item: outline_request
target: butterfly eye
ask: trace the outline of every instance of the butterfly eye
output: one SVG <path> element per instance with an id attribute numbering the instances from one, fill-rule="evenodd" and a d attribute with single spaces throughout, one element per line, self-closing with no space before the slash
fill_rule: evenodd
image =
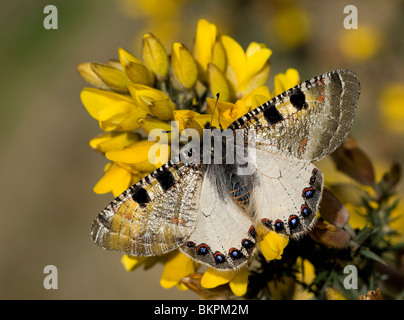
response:
<path id="1" fill-rule="evenodd" d="M 234 259 L 239 259 L 243 257 L 244 256 L 242 252 L 239 250 L 235 248 L 231 248 L 229 251 L 230 257 Z"/>
<path id="2" fill-rule="evenodd" d="M 208 253 L 209 249 L 209 247 L 205 244 L 200 244 L 197 248 L 196 250 L 198 254 L 202 255 L 206 255 Z"/>
<path id="3" fill-rule="evenodd" d="M 279 231 L 283 230 L 284 226 L 284 223 L 280 220 L 276 220 L 274 225 L 275 231 Z"/>
<path id="4" fill-rule="evenodd" d="M 291 215 L 289 218 L 288 224 L 289 224 L 290 229 L 294 229 L 298 226 L 300 222 L 298 217 L 295 215 Z"/>
<path id="5" fill-rule="evenodd" d="M 301 213 L 303 217 L 308 217 L 312 212 L 310 208 L 306 205 L 305 204 L 301 206 Z"/>
<path id="6" fill-rule="evenodd" d="M 314 188 L 310 187 L 309 188 L 305 188 L 303 191 L 303 195 L 302 193 L 303 198 L 312 198 L 314 196 L 315 190 Z"/>

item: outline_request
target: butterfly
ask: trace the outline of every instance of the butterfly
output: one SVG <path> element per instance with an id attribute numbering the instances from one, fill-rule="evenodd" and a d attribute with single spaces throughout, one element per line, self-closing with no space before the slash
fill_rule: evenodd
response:
<path id="1" fill-rule="evenodd" d="M 294 238 L 299 238 L 314 226 L 325 179 L 320 170 L 313 165 L 313 161 L 319 160 L 335 150 L 345 139 L 352 125 L 360 91 L 359 81 L 353 72 L 345 69 L 339 69 L 312 78 L 282 93 L 234 121 L 228 128 L 234 131 L 243 129 L 246 135 L 254 130 L 255 158 L 252 175 L 239 175 L 239 164 L 205 164 L 201 161 L 180 161 L 192 157 L 192 149 L 165 164 L 129 188 L 116 198 L 96 217 L 91 227 L 91 236 L 95 243 L 104 248 L 135 256 L 156 256 L 178 249 L 196 261 L 219 270 L 233 270 L 249 264 L 258 248 L 258 244 L 264 233 L 272 231 Z"/>

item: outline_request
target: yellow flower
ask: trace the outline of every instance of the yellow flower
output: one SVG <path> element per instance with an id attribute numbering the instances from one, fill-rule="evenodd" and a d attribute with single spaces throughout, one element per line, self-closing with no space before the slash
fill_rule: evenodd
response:
<path id="1" fill-rule="evenodd" d="M 297 70 L 292 68 L 288 68 L 290 69 L 287 69 L 286 73 L 280 73 L 275 76 L 274 81 L 274 90 L 273 95 L 276 96 L 295 86 L 299 84 L 300 82 L 299 74 Z"/>
<path id="2" fill-rule="evenodd" d="M 122 12 L 127 15 L 137 18 L 141 18 L 145 17 L 150 18 L 162 19 L 166 17 L 170 17 L 176 13 L 184 0 L 174 0 L 168 1 L 150 0 L 146 1 L 136 0 L 120 0 L 119 3 Z"/>
<path id="3" fill-rule="evenodd" d="M 175 108 L 175 104 L 172 102 L 167 94 L 160 90 L 149 87 L 144 85 L 136 84 L 129 84 L 128 88 L 134 102 L 145 112 L 149 113 L 154 116 L 162 120 L 168 120 L 172 119 L 173 111 Z M 136 121 L 140 118 L 145 118 L 145 116 L 141 116 Z"/>
<path id="4" fill-rule="evenodd" d="M 182 284 L 180 284 L 180 280 L 184 277 L 195 272 L 195 264 L 193 260 L 179 251 L 180 250 L 175 250 L 167 255 L 163 271 L 161 278 L 160 283 L 162 287 L 168 289 L 172 287 L 177 285 L 181 290 L 185 290 L 187 288 Z"/>
<path id="5" fill-rule="evenodd" d="M 242 296 L 246 293 L 248 284 L 248 268 L 242 268 L 241 270 L 227 271 L 219 271 L 213 268 L 208 268 L 202 277 L 201 282 L 202 287 L 209 288 L 214 288 L 220 285 L 224 284 L 229 283 L 230 288 L 234 294 L 238 296 Z"/>
<path id="6" fill-rule="evenodd" d="M 81 100 L 90 115 L 99 122 L 101 129 L 108 132 L 97 136 L 90 141 L 90 146 L 101 153 L 111 162 L 105 166 L 104 175 L 94 187 L 94 193 L 104 193 L 111 192 L 116 196 L 170 159 L 172 130 L 169 120 L 178 121 L 180 134 L 187 129 L 195 129 L 201 134 L 208 123 L 212 126 L 226 128 L 231 123 L 270 99 L 272 94 L 265 85 L 270 67 L 268 60 L 272 52 L 265 45 L 254 42 L 250 44 L 245 52 L 237 42 L 228 36 L 221 36 L 218 32 L 216 26 L 202 19 L 198 24 L 197 33 L 192 53 L 184 46 L 177 42 L 173 44 L 171 56 L 168 56 L 160 40 L 150 33 L 143 36 L 142 61 L 123 49 L 119 48 L 119 62 L 102 63 L 87 63 L 79 65 L 79 71 L 83 78 L 98 88 L 84 88 L 81 93 Z M 165 266 L 160 281 L 162 287 L 169 288 L 176 286 L 182 290 L 186 288 L 181 279 L 195 272 L 200 265 L 177 249 L 167 254 L 151 258 L 122 256 L 122 264 L 126 270 L 130 271 L 142 266 L 149 266 L 161 261 Z M 228 283 L 231 290 L 237 296 L 245 295 L 248 285 L 249 268 L 247 266 L 235 270 L 222 272 L 209 267 L 201 279 L 201 286 L 207 289 Z M 281 259 L 284 249 L 288 243 L 288 238 L 273 232 L 269 232 L 262 226 L 263 230 L 257 230 L 257 244 L 266 260 Z M 275 91 L 292 86 L 298 77 L 297 70 L 290 69 L 284 74 L 278 75 L 275 79 Z M 214 111 L 215 100 L 205 96 L 220 94 L 220 98 Z M 167 140 L 153 141 L 163 133 L 167 133 Z"/>
<path id="7" fill-rule="evenodd" d="M 272 22 L 276 33 L 281 42 L 285 47 L 290 48 L 295 48 L 305 43 L 310 33 L 310 20 L 305 10 L 304 10 L 298 6 L 292 4 L 290 5 L 284 5 L 279 8 L 276 12 L 275 16 Z"/>
<path id="8" fill-rule="evenodd" d="M 282 258 L 282 256 L 284 249 L 287 245 L 290 239 L 286 236 L 275 233 L 277 232 L 270 231 L 272 232 L 267 233 L 264 237 L 259 243 L 260 250 L 264 256 L 268 261 L 276 259 L 278 260 Z"/>
<path id="9" fill-rule="evenodd" d="M 225 129 L 233 122 L 251 110 L 256 108 L 264 103 L 270 99 L 270 93 L 268 87 L 263 86 L 253 90 L 242 98 L 233 103 L 223 101 L 220 99 L 217 103 L 217 110 L 212 118 L 215 120 L 219 117 L 219 122 L 223 129 Z M 216 99 L 207 98 L 208 108 L 208 113 L 213 113 L 214 107 L 216 104 Z M 216 127 L 220 127 L 216 124 L 212 124 Z"/>
<path id="10" fill-rule="evenodd" d="M 195 40 L 193 48 L 193 55 L 198 65 L 200 73 L 201 80 L 206 80 L 206 73 L 208 70 L 208 65 L 210 64 L 217 68 L 222 74 L 225 70 L 226 62 L 226 57 L 223 45 L 219 40 L 219 36 L 217 31 L 217 27 L 213 24 L 204 19 L 200 19 L 198 23 Z M 224 93 L 220 92 L 221 96 Z"/>
<path id="11" fill-rule="evenodd" d="M 209 63 L 208 66 L 207 72 L 210 89 L 212 96 L 215 96 L 218 92 L 220 95 L 221 101 L 230 101 L 232 98 L 233 93 L 225 76 L 215 64 Z"/>
<path id="12" fill-rule="evenodd" d="M 140 127 L 136 120 L 146 117 L 147 112 L 135 104 L 129 96 L 92 88 L 84 88 L 81 93 L 80 97 L 83 104 L 92 117 L 99 121 L 100 128 L 105 131 L 110 131 L 114 130 L 121 131 L 130 131 L 135 130 Z"/>
<path id="13" fill-rule="evenodd" d="M 123 68 L 129 79 L 132 83 L 145 85 L 148 86 L 152 86 L 154 82 L 154 77 L 152 72 L 138 59 L 132 55 L 128 52 L 121 48 L 119 48 L 119 59 Z"/>
<path id="14" fill-rule="evenodd" d="M 110 151 L 120 150 L 129 145 L 140 140 L 140 135 L 132 132 L 110 132 L 104 133 L 99 135 L 92 139 L 89 143 L 92 148 L 103 153 Z"/>
<path id="15" fill-rule="evenodd" d="M 380 111 L 382 115 L 382 123 L 385 129 L 397 133 L 404 134 L 404 83 L 392 83 L 385 86 L 380 94 L 378 103 Z"/>
<path id="16" fill-rule="evenodd" d="M 94 187 L 93 190 L 96 194 L 106 194 L 104 193 L 112 192 L 115 197 L 119 195 L 129 187 L 132 178 L 132 174 L 127 170 L 123 168 L 117 164 L 111 164 L 106 166 L 106 170 L 104 175 L 98 182 Z"/>
<path id="17" fill-rule="evenodd" d="M 167 53 L 160 41 L 160 40 L 150 33 L 143 35 L 143 40 L 142 57 L 144 62 L 157 77 L 160 81 L 165 79 L 168 73 L 169 62 Z"/>
<path id="18" fill-rule="evenodd" d="M 128 79 L 126 75 L 123 71 L 112 64 L 90 63 L 82 63 L 78 65 L 78 70 L 82 77 L 88 82 L 98 88 L 106 90 L 111 89 L 115 91 L 125 93 L 129 90 L 127 90 Z"/>
<path id="19" fill-rule="evenodd" d="M 268 60 L 272 53 L 273 52 L 264 45 L 254 42 L 250 44 L 245 53 L 243 49 L 235 40 L 228 36 L 222 36 L 221 40 L 225 50 L 227 59 L 226 77 L 228 80 L 235 95 L 235 97 L 240 98 L 254 89 L 264 85 L 267 80 L 270 68 Z"/>
<path id="20" fill-rule="evenodd" d="M 153 141 L 156 141 L 157 135 L 162 137 L 165 133 L 167 136 L 167 141 L 162 141 L 158 140 L 159 142 L 164 143 L 170 143 L 171 141 L 171 125 L 166 122 L 156 119 L 139 119 L 138 122 L 141 128 L 147 133 L 150 138 L 153 138 Z"/>
<path id="21" fill-rule="evenodd" d="M 306 259 L 299 257 L 296 262 L 297 267 L 299 272 L 296 275 L 296 280 L 307 285 L 309 285 L 314 281 L 316 277 L 314 265 Z M 293 300 L 309 300 L 315 297 L 313 293 L 306 290 L 305 291 L 301 284 L 297 284 L 294 293 Z"/>
<path id="22" fill-rule="evenodd" d="M 105 157 L 110 160 L 116 162 L 121 162 L 133 165 L 134 168 L 140 171 L 146 172 L 150 172 L 158 168 L 168 161 L 170 156 L 170 146 L 166 144 L 162 143 L 157 143 L 153 141 L 142 140 L 134 143 L 128 146 L 121 150 L 115 151 L 110 151 L 105 153 Z"/>
<path id="23" fill-rule="evenodd" d="M 187 90 L 192 88 L 195 84 L 198 77 L 198 70 L 197 65 L 192 55 L 188 49 L 183 45 L 179 43 L 174 43 L 171 58 L 171 65 L 173 76 L 176 81 L 177 86 L 181 89 Z"/>
<path id="24" fill-rule="evenodd" d="M 361 24 L 359 28 L 355 29 L 345 30 L 341 35 L 339 41 L 339 47 L 341 52 L 349 59 L 355 62 L 360 62 L 368 60 L 374 57 L 380 49 L 382 42 L 381 37 L 378 32 L 375 28 L 369 25 Z"/>

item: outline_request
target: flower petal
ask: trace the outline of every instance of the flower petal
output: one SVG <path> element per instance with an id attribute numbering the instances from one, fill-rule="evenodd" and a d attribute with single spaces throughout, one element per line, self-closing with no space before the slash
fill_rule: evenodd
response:
<path id="1" fill-rule="evenodd" d="M 121 48 L 117 51 L 119 52 L 119 59 L 123 68 L 129 79 L 132 83 L 141 84 L 149 86 L 153 85 L 154 81 L 154 77 L 152 72 L 138 59 L 132 55 L 128 52 Z"/>
<path id="2" fill-rule="evenodd" d="M 269 261 L 275 259 L 281 259 L 283 252 L 284 248 L 287 246 L 289 239 L 288 237 L 278 234 L 275 232 L 271 231 L 266 235 L 265 236 L 262 241 L 259 242 L 259 246 L 261 251 L 265 258 Z"/>
<path id="3" fill-rule="evenodd" d="M 230 282 L 229 284 L 231 289 L 234 294 L 238 296 L 242 296 L 246 294 L 247 290 L 248 282 L 248 274 L 249 276 L 248 268 L 243 268 L 238 272 Z"/>
<path id="4" fill-rule="evenodd" d="M 88 82 L 97 88 L 106 90 L 111 89 L 122 92 L 127 92 L 127 88 L 126 85 L 128 81 L 126 74 L 121 70 L 114 67 L 110 65 L 95 63 L 82 63 L 77 66 L 78 71 L 83 78 Z"/>
<path id="5" fill-rule="evenodd" d="M 230 87 L 224 75 L 220 70 L 219 68 L 214 65 L 215 64 L 210 63 L 208 66 L 208 79 L 211 92 L 214 97 L 217 93 L 220 93 L 220 99 L 223 101 L 230 101 L 232 95 L 230 91 Z"/>
<path id="6" fill-rule="evenodd" d="M 169 254 L 165 263 L 164 269 L 160 281 L 161 287 L 168 289 L 180 283 L 180 279 L 190 274 L 195 272 L 194 264 L 192 259 L 177 250 L 177 251 Z"/>
<path id="7" fill-rule="evenodd" d="M 81 100 L 83 104 L 91 116 L 97 120 L 99 120 L 99 115 L 100 111 L 114 103 L 121 102 L 134 103 L 130 97 L 123 95 L 102 90 L 93 88 L 84 88 L 80 95 Z"/>
<path id="8" fill-rule="evenodd" d="M 289 68 L 284 74 L 282 73 L 277 74 L 274 79 L 274 96 L 278 95 L 293 87 L 298 84 L 299 84 L 300 80 L 299 78 L 299 74 L 297 70 L 292 68 Z"/>
<path id="9" fill-rule="evenodd" d="M 128 188 L 131 180 L 131 174 L 130 172 L 115 164 L 113 164 L 104 174 L 104 175 L 96 184 L 93 189 L 94 193 L 99 194 L 104 194 L 109 192 L 113 192 L 114 196 L 118 196 L 120 194 Z"/>
<path id="10" fill-rule="evenodd" d="M 198 70 L 197 65 L 192 55 L 188 49 L 183 45 L 179 43 L 174 43 L 173 46 L 171 58 L 171 65 L 174 78 L 179 86 L 183 89 L 189 89 L 193 87 L 196 82 L 198 75 Z"/>
<path id="11" fill-rule="evenodd" d="M 209 267 L 206 271 L 202 277 L 201 282 L 202 287 L 207 288 L 214 288 L 220 285 L 230 282 L 235 276 L 237 272 L 238 271 L 219 271 L 216 269 Z"/>
<path id="12" fill-rule="evenodd" d="M 193 48 L 193 55 L 198 64 L 202 70 L 206 72 L 208 64 L 212 61 L 212 51 L 214 45 L 215 45 L 217 33 L 217 29 L 215 25 L 210 23 L 204 19 L 200 19 L 198 22 L 195 40 Z"/>
<path id="13" fill-rule="evenodd" d="M 164 79 L 168 73 L 168 67 L 169 65 L 168 56 L 164 47 L 158 38 L 156 38 L 153 34 L 149 33 L 143 36 L 143 46 L 142 55 L 144 63 L 150 68 L 150 70 L 158 76 L 160 80 Z"/>
<path id="14" fill-rule="evenodd" d="M 144 261 L 144 260 L 148 258 L 142 257 L 136 257 L 127 255 L 123 255 L 121 259 L 121 263 L 122 263 L 126 271 L 132 271 L 140 266 Z"/>
<path id="15" fill-rule="evenodd" d="M 141 138 L 138 134 L 130 132 L 108 132 L 110 133 L 105 133 L 97 136 L 90 141 L 90 146 L 94 149 L 103 153 L 110 151 L 120 150 L 131 144 L 138 141 Z"/>
<path id="16" fill-rule="evenodd" d="M 229 81 L 233 88 L 234 92 L 237 92 L 238 87 L 240 83 L 244 80 L 247 73 L 247 60 L 243 49 L 235 40 L 228 36 L 223 35 L 221 38 L 222 43 L 226 53 L 227 60 L 226 77 Z"/>
<path id="17" fill-rule="evenodd" d="M 157 143 L 153 141 L 142 140 L 131 145 L 122 150 L 106 152 L 105 157 L 111 161 L 129 163 L 127 164 L 132 164 L 140 171 L 146 172 L 150 172 L 161 166 L 169 160 L 170 152 L 170 146 L 166 144 L 162 143 Z"/>

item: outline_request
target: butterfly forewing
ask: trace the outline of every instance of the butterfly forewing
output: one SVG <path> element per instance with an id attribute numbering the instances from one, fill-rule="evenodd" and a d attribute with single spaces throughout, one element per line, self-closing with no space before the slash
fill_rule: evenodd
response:
<path id="1" fill-rule="evenodd" d="M 337 148 L 345 138 L 352 124 L 359 96 L 360 87 L 356 75 L 351 71 L 344 69 L 338 69 L 306 81 L 273 98 L 266 103 L 248 113 L 231 124 L 229 128 L 234 129 L 256 130 L 256 140 L 257 148 L 281 153 L 299 159 L 311 161 L 319 160 Z"/>

